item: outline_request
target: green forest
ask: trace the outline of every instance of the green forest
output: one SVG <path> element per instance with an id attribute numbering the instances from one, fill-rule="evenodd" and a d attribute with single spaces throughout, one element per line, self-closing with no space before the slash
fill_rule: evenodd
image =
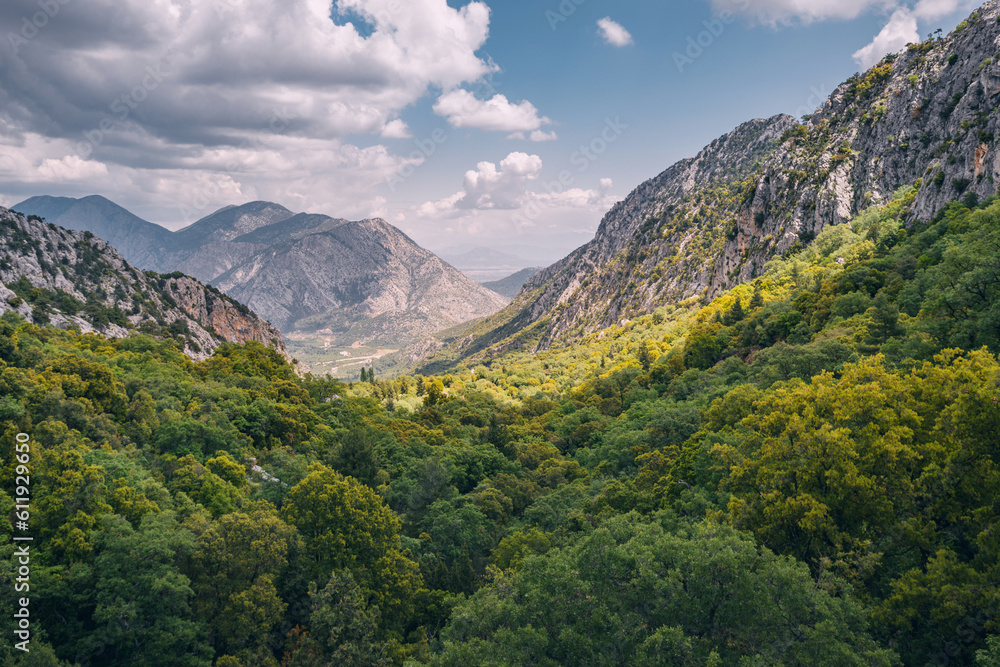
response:
<path id="1" fill-rule="evenodd" d="M 548 351 L 484 354 L 439 376 L 380 377 L 370 370 L 358 384 L 297 373 L 278 353 L 258 344 L 225 345 L 203 363 L 184 357 L 177 341 L 142 334 L 118 340 L 24 323 L 9 312 L 0 323 L 0 467 L 4 568 L 0 614 L 10 620 L 15 612 L 13 524 L 17 433 L 31 435 L 31 653 L 1 647 L 3 665 L 276 666 L 637 666 L 1000 665 L 1000 201 L 958 200 L 931 221 L 913 223 L 910 208 L 920 183 L 846 224 L 834 226 L 772 262 L 763 276 L 712 299 L 694 298 Z"/>

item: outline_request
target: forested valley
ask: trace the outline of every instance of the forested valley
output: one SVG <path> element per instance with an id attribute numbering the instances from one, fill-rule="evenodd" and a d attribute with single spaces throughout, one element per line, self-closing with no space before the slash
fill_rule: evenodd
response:
<path id="1" fill-rule="evenodd" d="M 176 341 L 144 334 L 116 340 L 25 323 L 9 312 L 0 323 L 1 530 L 5 531 L 0 614 L 14 614 L 14 445 L 18 432 L 32 437 L 31 654 L 3 646 L 3 665 L 279 666 L 361 665 L 1000 665 L 1000 201 L 965 197 L 928 222 L 907 223 L 919 184 L 772 261 L 764 275 L 711 300 L 691 299 L 547 351 L 510 350 L 437 376 L 379 377 L 372 371 L 359 384 L 296 374 L 284 357 L 258 343 L 222 345 L 207 361 L 191 362 Z"/>

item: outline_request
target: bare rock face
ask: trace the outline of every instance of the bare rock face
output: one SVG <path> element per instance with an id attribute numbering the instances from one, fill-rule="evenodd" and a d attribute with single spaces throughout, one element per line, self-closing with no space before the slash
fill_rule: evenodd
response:
<path id="1" fill-rule="evenodd" d="M 351 222 L 314 216 L 311 228 L 294 219 L 233 239 L 232 244 L 265 245 L 268 250 L 212 279 L 221 289 L 241 300 L 286 331 L 350 327 L 353 323 L 376 320 L 382 338 L 412 338 L 495 312 L 507 303 L 506 299 L 476 283 L 419 246 L 394 227 L 379 219 Z M 295 224 L 296 229 L 280 229 Z"/>
<path id="2" fill-rule="evenodd" d="M 57 215 L 59 220 L 93 230 L 106 230 L 143 262 L 140 266 L 162 272 L 181 272 L 218 287 L 287 333 L 327 332 L 344 339 L 406 344 L 442 329 L 496 312 L 510 300 L 482 286 L 422 248 L 396 228 L 380 219 L 353 222 L 323 215 L 296 213 L 271 202 L 256 202 L 224 208 L 175 233 L 139 220 L 128 234 L 127 225 L 101 219 L 93 210 L 113 211 L 116 220 L 125 220 L 124 210 L 97 196 L 78 200 L 37 197 L 17 205 L 24 213 Z M 223 321 L 212 324 L 227 331 Z"/>
<path id="3" fill-rule="evenodd" d="M 913 45 L 839 86 L 815 114 L 800 123 L 789 115 L 751 121 L 713 142 L 694 158 L 683 160 L 643 184 L 607 213 L 594 239 L 528 281 L 512 304 L 491 319 L 499 325 L 464 347 L 471 353 L 519 344 L 518 333 L 532 326 L 532 346 L 543 348 L 562 338 L 597 331 L 617 322 L 650 312 L 658 306 L 694 297 L 707 298 L 761 275 L 770 259 L 808 243 L 827 226 L 845 223 L 869 206 L 889 201 L 899 188 L 916 185 L 918 191 L 909 220 L 930 219 L 952 201 L 965 197 L 980 199 L 996 195 L 1000 176 L 1000 0 L 990 0 L 948 36 Z"/>
<path id="4" fill-rule="evenodd" d="M 125 337 L 137 331 L 178 340 L 185 353 L 197 360 L 207 358 L 223 342 L 245 343 L 254 340 L 287 355 L 280 332 L 240 304 L 218 291 L 182 274 L 163 275 L 139 271 L 130 265 L 107 243 L 88 232 L 71 231 L 36 219 L 28 219 L 0 206 L 0 312 L 14 310 L 22 317 L 34 323 L 77 328 L 83 332 L 96 332 L 111 338 Z"/>

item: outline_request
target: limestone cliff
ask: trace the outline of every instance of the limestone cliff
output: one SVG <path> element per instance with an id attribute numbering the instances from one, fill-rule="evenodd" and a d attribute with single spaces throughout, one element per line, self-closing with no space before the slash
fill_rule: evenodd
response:
<path id="1" fill-rule="evenodd" d="M 477 335 L 459 341 L 443 358 L 458 359 L 482 352 L 488 355 L 511 346 L 544 347 L 651 311 L 659 306 L 695 297 L 709 298 L 728 288 L 761 275 L 769 259 L 806 244 L 826 226 L 845 223 L 872 204 L 886 202 L 900 187 L 916 185 L 919 189 L 908 220 L 930 219 L 952 201 L 964 197 L 980 199 L 995 195 L 1000 174 L 1000 113 L 1000 1 L 990 0 L 947 36 L 912 45 L 840 85 L 816 113 L 801 122 L 784 115 L 749 122 L 715 141 L 694 158 L 681 161 L 639 187 L 606 214 L 593 240 L 528 281 L 512 304 L 477 327 Z"/>
<path id="2" fill-rule="evenodd" d="M 88 232 L 71 231 L 34 218 L 30 219 L 0 207 L 0 312 L 13 310 L 28 321 L 97 332 L 112 338 L 118 338 L 141 332 L 176 340 L 186 354 L 197 360 L 206 358 L 224 341 L 240 343 L 256 341 L 273 348 L 287 356 L 280 332 L 240 304 L 218 291 L 182 274 L 163 275 L 139 271 L 130 265 L 107 243 Z"/>

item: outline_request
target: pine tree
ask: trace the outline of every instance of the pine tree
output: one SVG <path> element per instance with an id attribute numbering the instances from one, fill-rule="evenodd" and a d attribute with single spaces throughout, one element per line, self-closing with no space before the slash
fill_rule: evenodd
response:
<path id="1" fill-rule="evenodd" d="M 723 323 L 727 326 L 731 326 L 745 319 L 745 313 L 742 306 L 741 299 L 736 298 L 731 308 L 727 310 L 723 319 Z"/>

